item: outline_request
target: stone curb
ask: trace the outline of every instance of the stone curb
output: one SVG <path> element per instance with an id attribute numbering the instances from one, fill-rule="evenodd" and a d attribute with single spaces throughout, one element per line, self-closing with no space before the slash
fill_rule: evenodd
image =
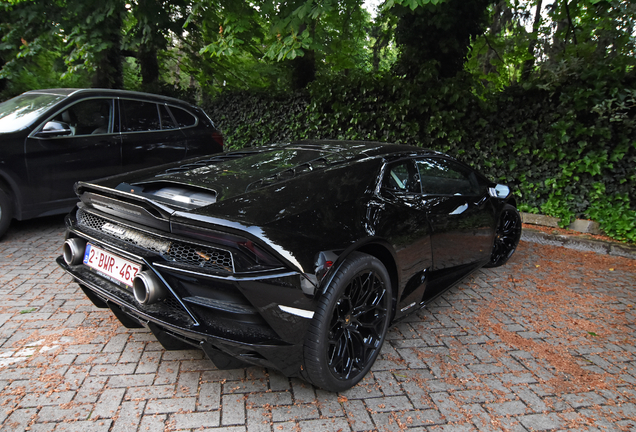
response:
<path id="1" fill-rule="evenodd" d="M 544 245 L 559 246 L 582 251 L 596 252 L 596 253 L 622 257 L 636 259 L 636 246 L 632 246 L 624 244 L 574 236 L 553 234 L 548 234 L 541 231 L 528 228 L 523 228 L 522 233 L 521 240 L 540 244 Z"/>
<path id="2" fill-rule="evenodd" d="M 553 227 L 559 227 L 559 218 L 539 214 L 535 214 L 520 212 L 520 214 L 523 223 L 542 226 Z M 576 219 L 567 227 L 571 230 L 583 233 L 596 234 L 594 235 L 602 234 L 599 223 L 594 221 L 581 219 Z"/>

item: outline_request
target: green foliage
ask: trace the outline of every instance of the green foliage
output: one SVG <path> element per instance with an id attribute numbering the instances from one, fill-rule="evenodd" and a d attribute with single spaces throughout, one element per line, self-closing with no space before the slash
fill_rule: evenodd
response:
<path id="1" fill-rule="evenodd" d="M 359 60 L 363 53 L 366 41 L 365 27 L 370 23 L 370 16 L 362 7 L 362 0 L 298 0 L 290 2 L 270 1 L 261 1 L 263 12 L 269 23 L 269 32 L 265 41 L 268 47 L 265 53 L 265 58 L 278 61 L 304 56 L 307 51 L 318 52 L 318 59 L 324 59 L 329 63 L 334 65 L 336 70 L 352 68 L 356 65 L 352 61 Z"/>
<path id="2" fill-rule="evenodd" d="M 7 85 L 0 93 L 0 101 L 30 90 L 47 88 L 70 87 L 80 88 L 90 86 L 90 75 L 81 72 L 69 75 L 65 74 L 66 66 L 60 58 L 56 49 L 42 49 L 34 47 L 29 47 L 24 50 L 25 56 L 21 58 L 19 62 L 13 61 L 8 62 L 0 74 L 0 78 L 6 78 Z M 61 49 L 61 45 L 57 47 Z"/>
<path id="3" fill-rule="evenodd" d="M 142 88 L 142 82 L 140 73 L 140 69 L 139 65 L 134 58 L 127 58 L 123 65 L 123 74 L 124 88 L 131 90 L 140 91 Z"/>
<path id="4" fill-rule="evenodd" d="M 285 142 L 295 139 L 302 135 L 302 131 L 306 126 L 304 115 L 307 108 L 307 98 L 305 93 L 291 94 L 276 94 L 261 92 L 232 91 L 224 93 L 214 99 L 203 102 L 203 107 L 214 121 L 224 132 L 225 144 L 228 149 L 237 149 L 250 146 L 257 146 L 277 142 Z"/>
<path id="5" fill-rule="evenodd" d="M 334 72 L 370 68 L 368 29 L 371 23 L 370 16 L 361 6 L 363 0 L 297 0 L 286 2 L 275 0 L 248 1 L 221 0 L 213 3 L 196 0 L 186 23 L 186 28 L 195 34 L 195 41 L 188 41 L 202 59 L 191 56 L 190 60 L 206 69 L 205 76 L 199 80 L 208 93 L 214 93 L 228 87 L 235 89 L 272 88 L 282 90 L 289 89 L 293 84 L 293 74 L 304 74 L 305 70 L 296 70 L 299 64 L 306 66 L 311 70 Z"/>
<path id="6" fill-rule="evenodd" d="M 631 205 L 629 196 L 626 192 L 622 194 L 618 193 L 612 196 L 607 195 L 604 183 L 595 183 L 591 192 L 591 204 L 587 212 L 588 216 L 599 223 L 610 237 L 621 240 L 636 243 L 636 212 Z"/>
<path id="7" fill-rule="evenodd" d="M 415 10 L 419 6 L 423 6 L 429 4 L 436 5 L 446 0 L 387 0 L 384 5 L 384 9 L 388 9 L 395 5 L 399 5 L 403 6 L 408 7 L 412 10 Z"/>
<path id="8" fill-rule="evenodd" d="M 589 0 L 549 2 L 538 0 L 503 0 L 491 6 L 489 27 L 485 33 L 473 39 L 471 55 L 465 67 L 488 87 L 499 90 L 509 85 L 539 77 L 547 71 L 561 68 L 577 62 L 610 63 L 616 68 L 627 68 L 635 66 L 634 51 L 636 47 L 636 39 L 633 34 L 636 23 L 636 3 L 616 0 Z"/>

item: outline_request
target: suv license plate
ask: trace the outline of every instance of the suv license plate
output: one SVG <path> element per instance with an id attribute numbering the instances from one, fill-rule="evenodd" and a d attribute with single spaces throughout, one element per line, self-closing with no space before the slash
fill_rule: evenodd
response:
<path id="1" fill-rule="evenodd" d="M 83 262 L 86 265 L 96 270 L 100 273 L 127 285 L 132 287 L 134 277 L 140 272 L 141 266 L 120 257 L 88 243 L 86 247 Z"/>

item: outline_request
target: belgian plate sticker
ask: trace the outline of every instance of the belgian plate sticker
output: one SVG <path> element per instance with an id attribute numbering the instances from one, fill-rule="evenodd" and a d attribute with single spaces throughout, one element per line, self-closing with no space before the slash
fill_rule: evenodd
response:
<path id="1" fill-rule="evenodd" d="M 88 243 L 86 247 L 83 263 L 88 266 L 94 269 L 101 274 L 120 282 L 128 286 L 132 287 L 134 278 L 140 271 L 140 265 L 136 264 Z"/>

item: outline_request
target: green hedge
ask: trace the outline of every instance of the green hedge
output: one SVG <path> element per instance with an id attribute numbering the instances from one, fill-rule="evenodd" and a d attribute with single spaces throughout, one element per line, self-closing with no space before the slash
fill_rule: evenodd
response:
<path id="1" fill-rule="evenodd" d="M 494 180 L 512 185 L 522 210 L 560 217 L 564 226 L 575 217 L 588 217 L 598 221 L 607 234 L 617 239 L 636 242 L 636 126 L 634 122 L 636 95 L 633 74 L 619 74 L 598 68 L 593 71 L 570 71 L 545 77 L 540 81 L 508 88 L 504 92 L 484 95 L 475 92 L 475 83 L 468 74 L 441 81 L 424 71 L 414 83 L 393 77 L 355 74 L 321 79 L 311 84 L 307 92 L 287 95 L 247 92 L 228 92 L 203 106 L 223 131 L 228 147 L 235 148 L 309 138 L 328 138 L 387 141 L 421 146 L 443 151 L 462 159 Z"/>

